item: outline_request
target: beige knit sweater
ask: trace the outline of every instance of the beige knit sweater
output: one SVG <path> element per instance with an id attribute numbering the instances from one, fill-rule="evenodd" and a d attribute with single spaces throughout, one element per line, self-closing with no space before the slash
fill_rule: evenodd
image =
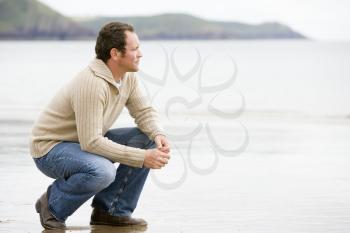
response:
<path id="1" fill-rule="evenodd" d="M 134 73 L 127 73 L 123 78 L 123 83 L 121 89 L 117 86 L 110 70 L 103 61 L 95 58 L 90 65 L 81 72 L 58 92 L 39 117 L 34 125 L 30 141 L 30 147 L 31 155 L 35 158 L 39 158 L 47 154 L 54 146 L 62 141 L 66 141 L 79 142 L 82 150 L 103 156 L 112 161 L 136 167 L 142 167 L 146 150 L 126 146 L 113 142 L 104 136 L 120 114 L 125 105 L 139 128 L 141 130 L 152 139 L 159 134 L 164 134 L 156 112 L 149 104 L 146 97 L 142 93 L 139 88 L 138 81 Z"/>

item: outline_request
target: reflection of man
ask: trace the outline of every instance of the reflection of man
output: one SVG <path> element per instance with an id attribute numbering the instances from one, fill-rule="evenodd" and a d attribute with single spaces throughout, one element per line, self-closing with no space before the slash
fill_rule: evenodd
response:
<path id="1" fill-rule="evenodd" d="M 55 179 L 45 192 L 36 203 L 35 207 L 40 216 L 40 220 L 43 227 L 48 229 L 65 228 L 65 220 L 79 208 L 86 201 L 93 196 L 92 206 L 91 225 L 110 225 L 123 226 L 148 224 L 142 219 L 131 218 L 131 215 L 136 207 L 141 192 L 150 168 L 155 169 L 161 169 L 169 160 L 169 144 L 158 121 L 157 114 L 141 93 L 137 78 L 133 72 L 137 72 L 139 61 L 142 56 L 139 46 L 139 40 L 131 25 L 114 22 L 104 26 L 99 33 L 96 43 L 96 58 L 55 96 L 34 125 L 30 145 L 31 153 L 38 168 L 46 175 Z M 108 130 L 119 116 L 125 105 L 130 114 L 134 118 L 138 128 L 124 128 Z M 120 163 L 118 169 L 114 167 L 114 162 Z"/>

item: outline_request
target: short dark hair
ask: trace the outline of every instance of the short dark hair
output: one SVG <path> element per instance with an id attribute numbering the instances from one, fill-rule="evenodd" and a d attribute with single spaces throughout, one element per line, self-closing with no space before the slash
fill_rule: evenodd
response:
<path id="1" fill-rule="evenodd" d="M 111 22 L 102 27 L 100 31 L 99 32 L 96 42 L 95 48 L 96 58 L 103 60 L 105 64 L 110 57 L 110 49 L 115 48 L 119 51 L 124 55 L 125 54 L 126 36 L 125 31 L 127 31 L 134 32 L 134 28 L 130 25 L 125 23 L 117 22 Z"/>

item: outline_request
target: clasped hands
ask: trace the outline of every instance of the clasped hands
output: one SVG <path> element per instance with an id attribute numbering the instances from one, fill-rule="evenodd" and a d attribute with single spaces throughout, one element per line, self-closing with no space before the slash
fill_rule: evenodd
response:
<path id="1" fill-rule="evenodd" d="M 154 140 L 157 146 L 157 148 L 151 149 L 146 150 L 146 153 L 144 163 L 144 167 L 150 168 L 153 169 L 159 169 L 163 167 L 167 164 L 170 157 L 169 152 L 170 154 L 170 147 L 169 143 L 167 139 L 164 135 L 157 135 Z"/>

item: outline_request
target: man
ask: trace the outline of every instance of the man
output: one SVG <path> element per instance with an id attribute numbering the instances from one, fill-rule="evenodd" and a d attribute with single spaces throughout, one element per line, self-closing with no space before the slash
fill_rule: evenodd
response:
<path id="1" fill-rule="evenodd" d="M 42 226 L 47 229 L 64 229 L 66 219 L 93 195 L 92 205 L 93 209 L 90 224 L 125 226 L 132 225 L 147 225 L 146 221 L 130 217 L 136 206 L 145 181 L 150 169 L 159 169 L 168 163 L 170 150 L 168 141 L 159 123 L 156 111 L 150 106 L 145 98 L 141 93 L 137 79 L 134 72 L 138 71 L 139 60 L 142 56 L 139 46 L 139 40 L 131 25 L 116 22 L 112 22 L 104 26 L 99 33 L 95 46 L 96 58 L 70 82 L 59 91 L 40 116 L 33 128 L 30 144 L 31 154 L 39 170 L 55 180 L 38 200 L 35 205 L 36 210 L 39 214 Z M 108 130 L 119 116 L 125 105 L 139 128 L 124 128 Z M 115 162 L 120 163 L 117 170 L 114 165 Z"/>

